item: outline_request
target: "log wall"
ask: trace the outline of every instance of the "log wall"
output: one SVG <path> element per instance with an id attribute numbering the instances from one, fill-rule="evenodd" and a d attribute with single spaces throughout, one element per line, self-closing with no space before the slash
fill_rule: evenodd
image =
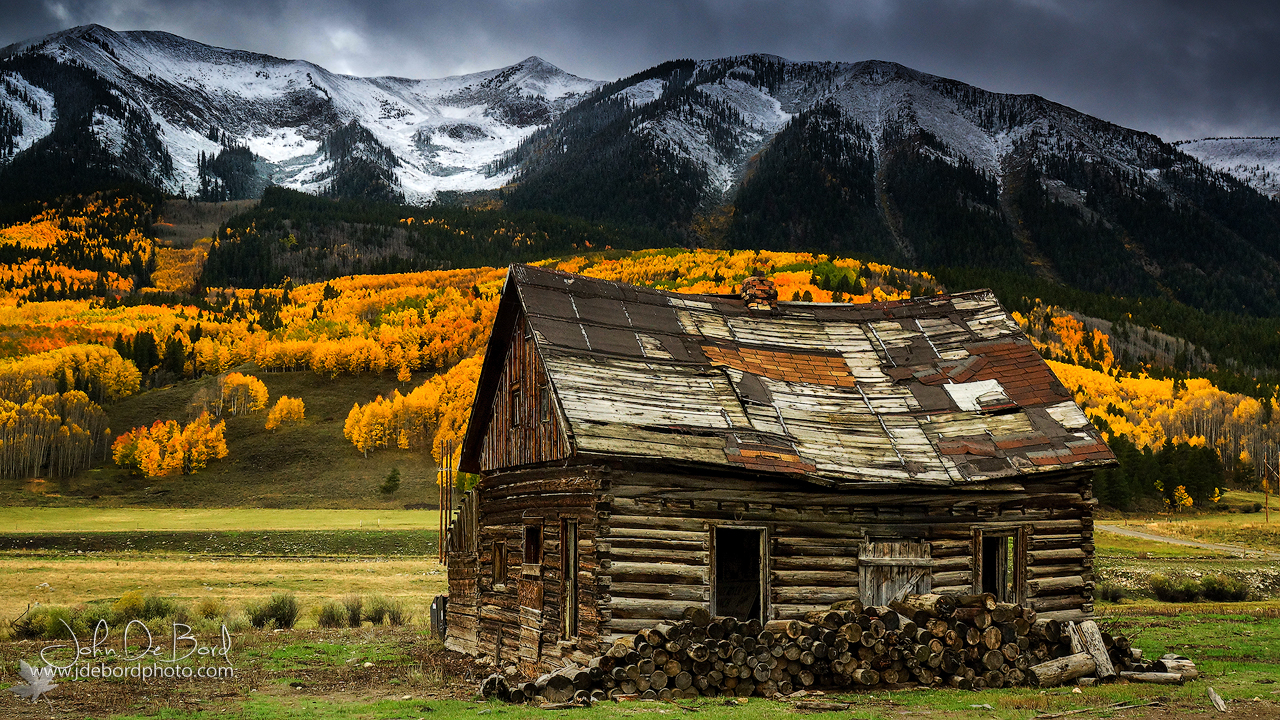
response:
<path id="1" fill-rule="evenodd" d="M 1045 617 L 1076 618 L 1092 614 L 1092 506 L 1086 478 L 1079 475 L 1033 481 L 1024 477 L 1024 490 L 986 491 L 928 490 L 876 493 L 828 490 L 807 483 L 643 472 L 613 472 L 603 482 L 598 545 L 602 611 L 610 615 L 610 636 L 618 637 L 675 617 L 687 604 L 711 605 L 712 526 L 720 525 L 767 528 L 769 619 L 801 618 L 808 611 L 826 608 L 835 601 L 859 598 L 858 549 L 867 538 L 928 541 L 933 562 L 933 592 L 968 594 L 974 586 L 975 528 L 997 532 L 1016 531 L 1021 539 L 1025 600 Z"/>
<path id="2" fill-rule="evenodd" d="M 1019 535 L 1025 601 L 1045 618 L 1072 619 L 1092 615 L 1093 506 L 1087 476 L 1078 474 L 1007 483 L 1002 490 L 894 490 L 879 492 L 834 490 L 797 481 L 620 470 L 601 465 L 526 470 L 488 475 L 478 488 L 479 510 L 478 550 L 474 573 L 477 620 L 472 631 L 474 652 L 515 664 L 529 674 L 588 659 L 614 640 L 663 621 L 678 619 L 686 606 L 711 607 L 714 526 L 764 528 L 767 535 L 766 619 L 790 619 L 860 595 L 858 550 L 866 539 L 900 539 L 927 542 L 931 550 L 933 592 L 968 594 L 974 590 L 975 528 Z M 575 640 L 560 637 L 560 517 L 579 520 L 579 635 Z M 544 535 L 543 561 L 531 577 L 521 555 L 525 522 L 541 523 Z M 505 582 L 493 583 L 493 540 L 503 543 L 509 552 Z M 449 646 L 461 649 L 468 641 L 460 637 Z M 454 567 L 450 565 L 450 589 L 454 593 Z"/>
<path id="3" fill-rule="evenodd" d="M 600 651 L 601 615 L 597 585 L 598 561 L 596 528 L 600 473 L 589 466 L 518 471 L 487 476 L 477 487 L 479 515 L 478 551 L 475 569 L 477 620 L 474 629 L 459 629 L 474 636 L 475 653 L 493 658 L 504 666 L 514 664 L 526 675 L 576 662 L 585 662 Z M 561 520 L 576 519 L 578 540 L 578 636 L 562 637 Z M 523 558 L 525 527 L 542 527 L 542 558 Z M 495 542 L 499 552 L 507 552 L 506 577 L 494 578 Z M 468 641 L 460 638 L 455 644 L 462 645 Z"/>

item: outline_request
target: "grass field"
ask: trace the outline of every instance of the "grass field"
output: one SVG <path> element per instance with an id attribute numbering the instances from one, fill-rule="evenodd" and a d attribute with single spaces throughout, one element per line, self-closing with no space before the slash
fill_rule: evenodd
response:
<path id="1" fill-rule="evenodd" d="M 469 700 L 488 668 L 475 666 L 471 659 L 442 651 L 424 629 L 431 598 L 445 591 L 445 571 L 436 561 L 431 511 L 284 509 L 180 509 L 0 508 L 0 524 L 24 531 L 0 534 L 0 547 L 31 546 L 0 552 L 0 618 L 13 618 L 33 602 L 72 607 L 91 601 L 112 600 L 135 589 L 190 605 L 209 597 L 228 603 L 233 613 L 276 592 L 292 592 L 303 607 L 298 626 L 288 631 L 237 629 L 233 638 L 235 678 L 223 680 L 69 680 L 35 706 L 7 693 L 0 695 L 0 718 L 241 718 L 245 720 L 441 718 L 473 717 L 482 712 L 516 719 L 548 716 L 546 711 Z M 1153 720 L 1206 712 L 1205 689 L 1211 685 L 1231 704 L 1230 717 L 1257 719 L 1280 716 L 1280 691 L 1271 691 L 1280 675 L 1280 601 L 1169 606 L 1140 598 L 1120 605 L 1098 604 L 1107 628 L 1127 634 L 1151 656 L 1172 650 L 1194 658 L 1206 676 L 1185 686 L 1111 685 L 1096 688 L 1010 689 L 977 693 L 947 690 L 878 690 L 826 698 L 849 701 L 849 708 L 820 717 L 892 720 L 915 717 L 967 720 L 1024 720 L 1042 714 L 1095 708 L 1071 717 L 1120 717 Z M 1097 572 L 1133 576 L 1174 566 L 1214 571 L 1224 566 L 1250 572 L 1271 568 L 1271 564 L 1099 533 Z M 707 700 L 680 702 L 688 711 L 666 703 L 609 703 L 568 713 L 586 718 L 693 713 L 706 720 L 757 720 L 794 712 L 788 703 L 755 699 L 743 705 Z M 314 612 L 322 602 L 352 594 L 385 596 L 403 602 L 415 618 L 409 627 L 318 628 Z M 0 683 L 17 684 L 16 661 L 35 658 L 47 641 L 0 641 Z M 1114 712 L 1117 703 L 1144 707 Z"/>
<path id="2" fill-rule="evenodd" d="M 1229 553 L 1215 550 L 1175 545 L 1152 540 L 1124 536 L 1099 530 L 1095 532 L 1095 552 L 1098 557 L 1111 558 L 1164 558 L 1177 559 L 1200 558 L 1225 558 L 1234 557 Z"/>
<path id="3" fill-rule="evenodd" d="M 1280 502 L 1273 496 L 1269 498 L 1271 508 L 1270 519 L 1264 511 L 1240 512 L 1241 508 L 1249 507 L 1266 502 L 1267 498 L 1260 492 L 1231 491 L 1225 494 L 1220 502 L 1202 512 L 1192 511 L 1155 516 L 1109 516 L 1104 521 L 1109 522 L 1122 521 L 1129 526 L 1149 533 L 1177 538 L 1230 545 L 1267 552 L 1280 552 Z M 1115 536 L 1098 538 L 1112 544 Z"/>
<path id="4" fill-rule="evenodd" d="M 364 557 L 310 559 L 306 558 L 236 559 L 223 558 L 115 557 L 76 556 L 56 558 L 0 555 L 0 618 L 14 619 L 32 603 L 69 606 L 91 601 L 117 598 L 133 589 L 190 603 L 203 598 L 217 598 L 237 606 L 262 599 L 274 592 L 294 592 L 304 609 L 303 627 L 313 623 L 305 612 L 327 599 L 336 599 L 350 593 L 376 593 L 405 600 L 419 618 L 434 596 L 446 591 L 444 568 L 432 558 L 379 559 Z"/>
<path id="5" fill-rule="evenodd" d="M 435 529 L 438 516 L 435 510 L 402 510 L 391 509 L 369 510 L 301 508 L 287 509 L 241 508 L 163 509 L 61 507 L 2 507 L 0 511 L 0 533 L 54 533 L 144 531 L 244 531 L 396 529 Z"/>
<path id="6" fill-rule="evenodd" d="M 551 713 L 532 707 L 469 700 L 487 670 L 462 657 L 440 651 L 415 628 L 364 628 L 356 630 L 297 630 L 280 633 L 250 631 L 237 637 L 232 659 L 236 678 L 222 681 L 162 680 L 145 685 L 135 680 L 80 680 L 64 683 L 44 702 L 33 706 L 14 697 L 0 697 L 0 713 L 12 718 L 94 718 L 191 720 L 204 717 L 279 720 L 301 718 L 387 720 L 394 718 L 459 718 L 490 714 L 515 719 L 557 717 L 603 718 L 695 715 L 706 720 L 758 720 L 796 713 L 790 702 L 755 699 L 742 703 L 720 699 L 685 700 L 676 705 L 660 702 L 602 703 L 596 707 Z M 975 692 L 931 689 L 887 690 L 878 688 L 851 694 L 835 692 L 820 699 L 850 703 L 846 710 L 810 714 L 823 718 L 886 720 L 914 717 L 966 720 L 1026 720 L 1043 714 L 1076 713 L 1069 717 L 1161 719 L 1211 714 L 1206 688 L 1213 687 L 1227 701 L 1229 713 L 1218 717 L 1259 720 L 1280 715 L 1280 690 L 1273 689 L 1280 670 L 1280 618 L 1255 616 L 1245 607 L 1221 606 L 1214 612 L 1185 613 L 1172 618 L 1156 614 L 1103 619 L 1112 632 L 1126 632 L 1150 656 L 1174 651 L 1194 657 L 1204 676 L 1183 686 L 1111 684 L 1090 688 L 1021 688 Z M 0 644 L 0 665 L 9 675 L 18 658 L 31 656 L 36 647 L 22 643 Z M 1118 705 L 1140 705 L 1130 710 L 1113 710 Z"/>
<path id="7" fill-rule="evenodd" d="M 306 407 L 306 421 L 272 432 L 264 430 L 265 411 L 239 418 L 226 418 L 226 438 L 230 455 L 194 475 L 164 478 L 136 477 L 107 460 L 67 481 L 0 480 L 0 506 L 36 506 L 191 508 L 332 508 L 401 509 L 437 503 L 436 468 L 430 457 L 417 452 L 381 451 L 364 458 L 343 436 L 343 425 L 353 403 L 365 403 L 399 388 L 406 390 L 422 380 L 422 376 L 402 385 L 390 374 L 329 379 L 310 372 L 264 373 L 249 365 L 239 371 L 256 375 L 266 384 L 272 402 L 282 394 L 303 399 Z M 211 376 L 141 393 L 105 408 L 114 434 L 161 419 L 188 421 L 190 400 L 199 389 L 214 384 Z M 394 467 L 402 473 L 400 490 L 384 496 L 378 488 Z"/>

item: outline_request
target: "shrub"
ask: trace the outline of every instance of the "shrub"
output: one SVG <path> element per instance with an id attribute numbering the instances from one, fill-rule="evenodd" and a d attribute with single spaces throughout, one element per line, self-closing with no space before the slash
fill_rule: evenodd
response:
<path id="1" fill-rule="evenodd" d="M 380 491 L 384 494 L 392 494 L 399 488 L 401 480 L 400 473 L 398 468 L 393 468 L 380 487 Z"/>
<path id="2" fill-rule="evenodd" d="M 1111 583 L 1101 583 L 1097 588 L 1097 597 L 1104 601 L 1113 603 L 1118 602 L 1126 597 L 1126 590 L 1121 586 Z"/>
<path id="3" fill-rule="evenodd" d="M 1161 574 L 1154 574 L 1149 577 L 1149 584 L 1154 595 L 1159 601 L 1178 603 L 1195 601 L 1201 594 L 1201 586 L 1195 579 L 1171 579 Z"/>
<path id="4" fill-rule="evenodd" d="M 86 635 L 85 628 L 82 621 L 71 608 L 60 606 L 49 606 L 45 618 L 45 629 L 43 639 L 54 640 L 69 639 L 73 632 L 82 638 Z"/>
<path id="5" fill-rule="evenodd" d="M 346 608 L 342 603 L 332 600 L 328 600 L 321 606 L 317 616 L 317 624 L 323 628 L 340 628 L 346 626 L 347 622 L 347 613 Z"/>
<path id="6" fill-rule="evenodd" d="M 141 591 L 136 590 L 125 593 L 113 603 L 111 609 L 115 625 L 123 626 L 131 620 L 143 618 L 145 599 Z"/>
<path id="7" fill-rule="evenodd" d="M 185 608 L 176 600 L 152 595 L 145 597 L 142 608 L 142 615 L 140 619 L 147 620 L 171 617 L 176 617 L 180 620 L 186 613 Z"/>
<path id="8" fill-rule="evenodd" d="M 245 605 L 245 613 L 250 625 L 256 629 L 263 629 L 273 620 L 269 609 L 266 603 L 258 602 L 252 602 Z"/>
<path id="9" fill-rule="evenodd" d="M 82 621 L 89 632 L 93 631 L 100 621 L 104 621 L 109 625 L 113 622 L 114 614 L 111 606 L 105 603 L 94 603 L 86 606 L 79 614 Z"/>
<path id="10" fill-rule="evenodd" d="M 30 608 L 22 615 L 10 623 L 11 632 L 14 639 L 38 639 L 42 637 L 45 631 L 48 608 L 38 604 Z"/>
<path id="11" fill-rule="evenodd" d="M 1239 511 L 1242 513 L 1254 513 L 1261 509 L 1259 504 L 1247 504 L 1239 506 Z"/>
<path id="12" fill-rule="evenodd" d="M 229 609 L 226 603 L 217 598 L 203 598 L 194 606 L 194 611 L 197 616 L 206 619 L 213 619 L 227 616 Z"/>
<path id="13" fill-rule="evenodd" d="M 278 629 L 288 629 L 294 627 L 299 613 L 299 606 L 295 596 L 291 593 L 274 593 L 264 606 L 269 617 Z"/>
<path id="14" fill-rule="evenodd" d="M 400 626 L 409 624 L 412 619 L 412 613 L 408 612 L 400 600 L 396 600 L 391 602 L 387 612 L 387 623 L 394 626 Z"/>
<path id="15" fill-rule="evenodd" d="M 391 603 L 385 596 L 379 595 L 373 595 L 369 599 L 364 615 L 364 619 L 376 625 L 382 625 L 386 619 L 391 608 Z"/>
<path id="16" fill-rule="evenodd" d="M 1247 600 L 1249 593 L 1248 585 L 1241 580 L 1223 575 L 1212 575 L 1205 578 L 1202 583 L 1202 591 L 1205 599 L 1217 602 L 1238 602 Z"/>
<path id="17" fill-rule="evenodd" d="M 350 627 L 357 628 L 361 626 L 363 619 L 362 613 L 363 607 L 363 602 L 361 596 L 352 594 L 345 596 L 342 601 L 347 613 L 347 622 Z"/>

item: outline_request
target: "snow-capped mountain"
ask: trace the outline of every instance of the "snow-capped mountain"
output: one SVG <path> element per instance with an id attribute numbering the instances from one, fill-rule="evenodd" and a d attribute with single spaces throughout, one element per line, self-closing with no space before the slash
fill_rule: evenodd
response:
<path id="1" fill-rule="evenodd" d="M 999 94 L 887 62 L 821 63 L 754 55 L 707 61 L 675 61 L 605 86 L 530 136 L 498 164 L 519 180 L 503 193 L 504 204 L 671 229 L 692 241 L 744 247 L 867 254 L 924 267 L 991 267 L 1097 291 L 1171 297 L 1199 306 L 1264 313 L 1280 310 L 1280 205 L 1149 133 L 1123 128 L 1037 96 Z"/>
<path id="2" fill-rule="evenodd" d="M 1151 134 L 1121 127 L 1034 95 L 999 94 L 887 62 L 795 62 L 769 55 L 671 61 L 609 84 L 575 77 L 535 58 L 501 69 L 446 79 L 361 78 L 335 74 L 311 63 L 215 48 L 159 32 L 118 32 L 90 25 L 0 50 L 0 200 L 40 183 L 44 196 L 128 180 L 204 197 L 252 197 L 269 183 L 327 195 L 427 202 L 443 191 L 493 191 L 507 210 L 535 209 L 658 232 L 662 242 L 863 254 L 916 266 L 997 268 L 1096 291 L 1166 297 L 1217 310 L 1280 314 L 1280 204 L 1267 198 L 1277 184 L 1276 140 L 1208 140 L 1174 146 Z"/>
<path id="3" fill-rule="evenodd" d="M 1231 175 L 1269 197 L 1280 198 L 1280 137 L 1225 137 L 1176 142 L 1178 149 L 1199 160 L 1207 166 Z"/>
<path id="4" fill-rule="evenodd" d="M 505 180 L 485 170 L 493 161 L 602 83 L 575 77 L 534 56 L 507 68 L 435 80 L 419 80 L 391 77 L 362 78 L 332 73 L 312 63 L 208 46 L 162 32 L 117 32 L 93 24 L 0 49 L 0 106 L 14 109 L 20 131 L 10 133 L 11 156 L 49 135 L 60 108 L 49 86 L 49 60 L 91 78 L 124 107 L 94 107 L 88 127 L 108 154 L 121 155 L 130 143 L 125 115 L 143 119 L 173 163 L 171 171 L 155 173 L 165 190 L 193 192 L 200 184 L 199 157 L 215 157 L 229 146 L 246 146 L 262 164 L 258 169 L 267 181 L 311 192 L 319 191 L 332 176 L 334 159 L 324 144 L 333 130 L 356 122 L 396 158 L 395 176 L 408 201 L 425 201 L 441 190 L 475 190 L 497 186 Z"/>

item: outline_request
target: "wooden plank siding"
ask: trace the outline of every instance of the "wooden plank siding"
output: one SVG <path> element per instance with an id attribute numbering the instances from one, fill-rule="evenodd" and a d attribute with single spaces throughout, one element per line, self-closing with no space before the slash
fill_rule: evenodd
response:
<path id="1" fill-rule="evenodd" d="M 509 342 L 510 346 L 493 400 L 492 416 L 482 443 L 481 468 L 484 472 L 562 459 L 569 456 L 570 450 L 556 397 L 523 314 L 517 319 Z"/>

